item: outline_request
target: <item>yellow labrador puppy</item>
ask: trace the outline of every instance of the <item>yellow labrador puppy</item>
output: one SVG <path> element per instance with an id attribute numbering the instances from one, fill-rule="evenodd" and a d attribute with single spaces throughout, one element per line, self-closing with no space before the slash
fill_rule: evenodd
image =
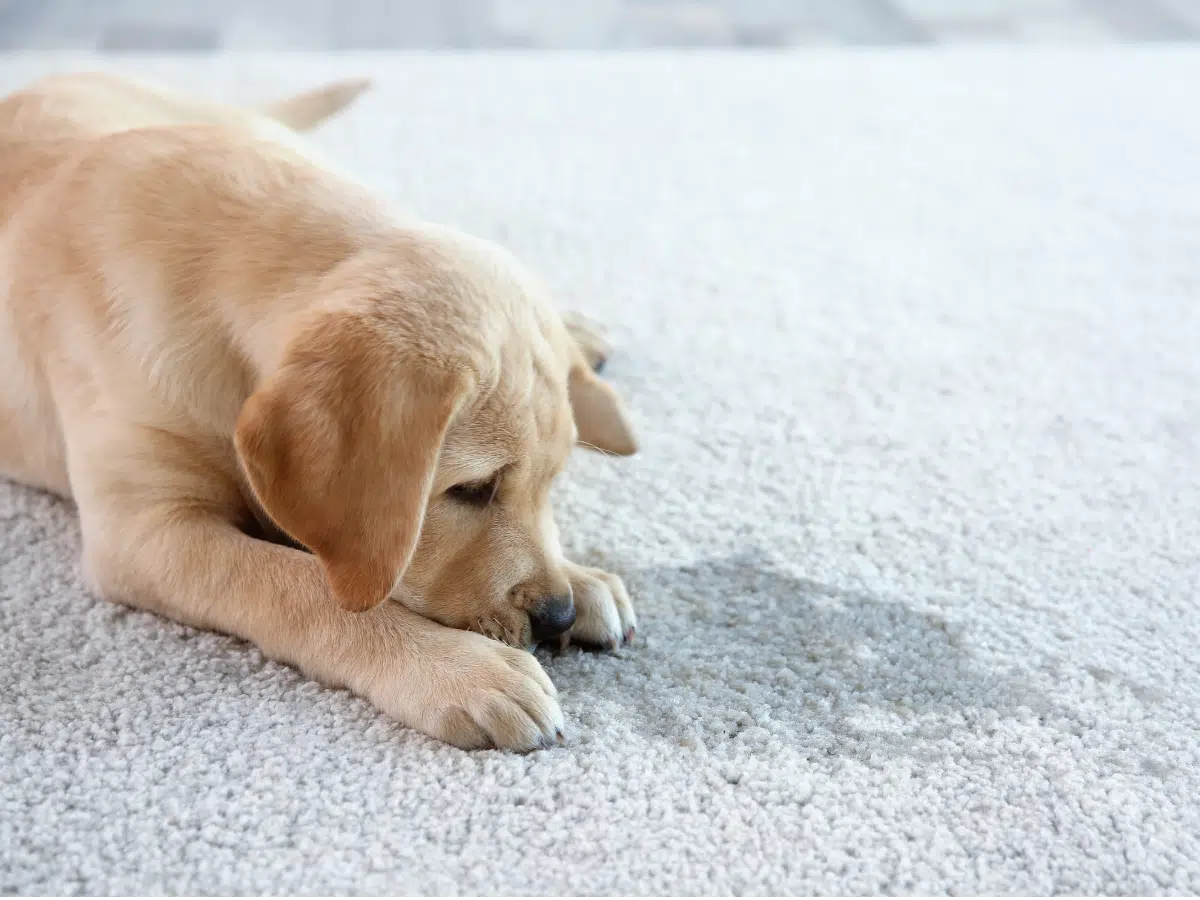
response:
<path id="1" fill-rule="evenodd" d="M 324 683 L 350 688 L 405 725 L 460 746 L 532 749 L 563 737 L 554 686 L 527 648 L 547 638 L 614 646 L 633 637 L 635 617 L 620 579 L 564 560 L 547 493 L 576 442 L 619 455 L 635 452 L 631 429 L 617 396 L 591 369 L 603 349 L 583 323 L 565 324 L 537 282 L 501 248 L 446 228 L 396 217 L 354 181 L 318 159 L 290 128 L 308 128 L 353 100 L 365 83 L 334 84 L 255 113 L 219 106 L 112 75 L 50 77 L 0 102 L 0 473 L 75 499 L 82 524 L 84 574 L 97 593 L 189 624 L 237 635 Z"/>

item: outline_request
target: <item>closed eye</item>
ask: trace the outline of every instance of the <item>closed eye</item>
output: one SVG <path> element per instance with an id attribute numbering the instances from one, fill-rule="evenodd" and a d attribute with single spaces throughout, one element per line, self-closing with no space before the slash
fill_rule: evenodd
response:
<path id="1" fill-rule="evenodd" d="M 487 507 L 494 501 L 500 485 L 500 473 L 496 474 L 485 480 L 461 483 L 451 487 L 446 491 L 446 495 L 455 501 L 477 507 Z"/>

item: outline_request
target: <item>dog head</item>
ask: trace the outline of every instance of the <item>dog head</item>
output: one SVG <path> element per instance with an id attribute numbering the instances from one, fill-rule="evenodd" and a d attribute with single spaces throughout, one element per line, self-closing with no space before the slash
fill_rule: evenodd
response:
<path id="1" fill-rule="evenodd" d="M 395 239 L 391 246 L 360 254 L 328 274 L 319 288 L 322 302 L 296 327 L 272 373 L 244 405 L 234 440 L 252 490 L 268 516 L 321 560 L 336 598 L 349 610 L 364 611 L 392 597 L 442 624 L 475 630 L 520 647 L 569 629 L 575 615 L 548 494 L 576 443 L 624 456 L 636 450 L 631 429 L 616 392 L 596 377 L 538 284 L 498 247 L 447 232 L 424 231 Z"/>

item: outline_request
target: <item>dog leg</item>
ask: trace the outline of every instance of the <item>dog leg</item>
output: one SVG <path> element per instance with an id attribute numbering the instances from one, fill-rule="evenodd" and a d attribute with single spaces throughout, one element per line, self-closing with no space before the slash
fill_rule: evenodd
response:
<path id="1" fill-rule="evenodd" d="M 623 581 L 618 576 L 596 569 L 568 563 L 566 567 L 567 576 L 572 586 L 576 610 L 576 621 L 569 634 L 569 642 L 611 650 L 633 641 L 636 631 L 636 617 Z"/>
<path id="2" fill-rule="evenodd" d="M 604 336 L 602 327 L 594 321 L 576 312 L 566 311 L 562 317 L 567 330 L 581 351 L 589 366 L 597 373 L 603 370 L 612 347 Z"/>
<path id="3" fill-rule="evenodd" d="M 533 656 L 473 633 L 446 628 L 390 601 L 362 614 L 343 611 L 331 592 L 318 559 L 302 551 L 257 540 L 244 534 L 221 514 L 237 488 L 198 462 L 199 449 L 190 444 L 173 446 L 160 435 L 139 434 L 137 442 L 90 442 L 70 459 L 83 530 L 84 568 L 93 587 L 107 599 L 146 609 L 191 626 L 228 633 L 253 642 L 270 658 L 293 665 L 307 675 L 329 686 L 348 688 L 397 721 L 465 749 L 492 746 L 524 752 L 561 740 L 562 717 L 552 683 Z"/>

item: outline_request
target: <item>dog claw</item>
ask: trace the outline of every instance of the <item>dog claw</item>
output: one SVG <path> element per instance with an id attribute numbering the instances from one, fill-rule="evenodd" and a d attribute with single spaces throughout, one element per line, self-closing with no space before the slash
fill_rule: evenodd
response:
<path id="1" fill-rule="evenodd" d="M 636 635 L 636 629 L 634 626 L 630 626 L 624 633 L 624 643 L 627 645 L 632 643 Z"/>

